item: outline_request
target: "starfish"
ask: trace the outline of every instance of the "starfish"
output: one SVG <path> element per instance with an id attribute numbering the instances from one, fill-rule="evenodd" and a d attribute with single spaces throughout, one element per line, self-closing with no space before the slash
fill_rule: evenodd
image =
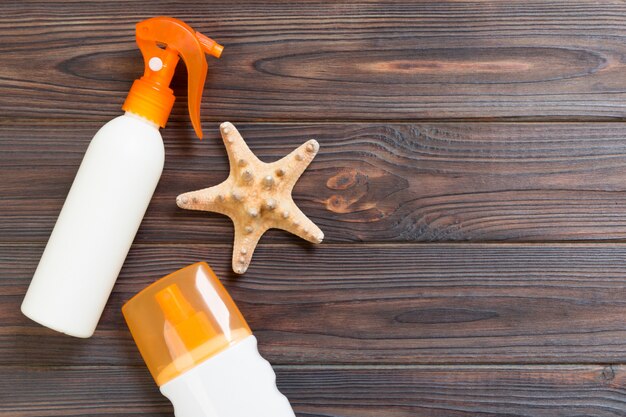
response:
<path id="1" fill-rule="evenodd" d="M 230 175 L 225 181 L 215 186 L 179 195 L 176 200 L 178 206 L 183 209 L 196 210 L 221 213 L 230 217 L 234 225 L 234 243 L 232 261 L 233 270 L 242 275 L 248 268 L 254 251 L 262 235 L 270 228 L 277 228 L 287 231 L 313 243 L 320 243 L 325 235 L 297 206 L 291 196 L 294 185 L 320 149 L 318 142 L 312 139 L 303 144 L 288 155 L 273 163 L 265 163 L 259 160 L 251 150 L 233 124 L 226 122 L 220 125 L 220 130 L 228 155 L 230 166 Z"/>

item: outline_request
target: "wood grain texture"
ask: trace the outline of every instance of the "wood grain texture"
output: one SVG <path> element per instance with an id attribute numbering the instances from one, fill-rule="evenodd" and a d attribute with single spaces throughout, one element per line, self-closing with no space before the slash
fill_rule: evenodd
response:
<path id="1" fill-rule="evenodd" d="M 0 245 L 3 280 L 0 287 L 0 356 L 5 364 L 24 366 L 72 365 L 124 365 L 143 366 L 119 310 L 124 302 L 155 279 L 195 261 L 206 260 L 215 268 L 260 340 L 260 350 L 273 364 L 365 364 L 570 363 L 626 363 L 626 332 L 623 325 L 626 312 L 626 245 L 337 245 L 322 245 L 313 249 L 303 245 L 259 245 L 251 269 L 241 278 L 230 271 L 230 249 L 222 245 L 134 245 L 93 339 L 78 340 L 49 331 L 23 317 L 18 309 L 43 247 Z"/>
<path id="2" fill-rule="evenodd" d="M 625 63 L 626 4 L 620 0 L 536 1 L 381 1 L 293 2 L 211 1 L 160 2 L 111 0 L 106 2 L 84 1 L 57 2 L 35 1 L 3 1 L 0 5 L 0 32 L 3 63 L 0 73 L 0 113 L 3 118 L 45 118 L 106 120 L 118 111 L 133 80 L 142 73 L 143 63 L 134 42 L 134 23 L 153 15 L 173 15 L 226 45 L 222 60 L 212 60 L 202 111 L 205 120 L 341 120 L 490 119 L 495 118 L 568 120 L 625 117 L 626 90 Z M 173 120 L 187 120 L 185 98 L 186 81 L 182 70 L 173 84 L 179 99 L 174 111 Z"/>
<path id="3" fill-rule="evenodd" d="M 310 137 L 317 138 L 321 145 L 320 153 L 296 186 L 293 194 L 298 205 L 325 233 L 327 242 L 396 242 L 470 240 L 474 241 L 623 240 L 626 233 L 626 125 L 614 123 L 529 123 L 331 124 L 290 124 L 238 124 L 254 152 L 266 161 L 278 160 Z M 42 242 L 47 240 L 90 139 L 100 126 L 95 123 L 23 126 L 18 124 L 1 126 L 3 138 L 0 142 L 0 242 Z M 137 237 L 137 242 L 231 243 L 233 234 L 230 219 L 217 214 L 184 211 L 176 206 L 175 197 L 182 192 L 214 185 L 226 179 L 229 167 L 217 124 L 209 124 L 207 138 L 202 142 L 194 140 L 192 129 L 173 126 L 165 130 L 166 162 L 164 173 Z M 264 236 L 262 242 L 294 242 L 298 239 L 277 231 Z"/>
<path id="4" fill-rule="evenodd" d="M 223 280 L 259 338 L 261 353 L 276 365 L 279 387 L 292 401 L 299 417 L 551 417 L 626 416 L 626 327 L 626 243 L 626 127 L 619 122 L 626 114 L 626 2 L 617 0 L 353 1 L 171 1 L 73 0 L 61 2 L 8 0 L 0 2 L 0 417 L 172 415 L 173 411 L 148 375 L 119 312 L 122 303 L 157 278 L 195 261 L 207 260 Z M 211 59 L 202 111 L 206 141 L 196 141 L 187 116 L 185 70 L 180 69 L 173 82 L 177 100 L 165 135 L 167 159 L 164 174 L 95 336 L 85 341 L 69 338 L 32 323 L 19 313 L 20 304 L 90 138 L 101 125 L 116 115 L 132 82 L 144 67 L 134 41 L 134 23 L 161 14 L 176 16 L 227 46 L 222 60 Z M 229 168 L 216 126 L 227 119 L 236 123 L 256 153 L 271 162 L 311 137 L 320 140 L 321 152 L 295 189 L 295 200 L 326 233 L 326 242 L 317 248 L 277 231 L 265 236 L 248 273 L 238 278 L 229 271 L 232 226 L 226 217 L 182 211 L 174 203 L 178 193 L 215 184 L 225 179 Z"/>
<path id="5" fill-rule="evenodd" d="M 484 417 L 507 416 L 526 417 L 585 416 L 608 417 L 623 416 L 626 372 L 623 366 L 499 366 L 427 367 L 345 368 L 277 367 L 277 383 L 281 390 L 289 397 L 298 417 Z M 172 408 L 156 387 L 145 368 L 99 367 L 22 368 L 0 367 L 0 397 L 4 406 L 3 417 L 99 416 L 137 415 L 157 417 L 172 416 Z"/>

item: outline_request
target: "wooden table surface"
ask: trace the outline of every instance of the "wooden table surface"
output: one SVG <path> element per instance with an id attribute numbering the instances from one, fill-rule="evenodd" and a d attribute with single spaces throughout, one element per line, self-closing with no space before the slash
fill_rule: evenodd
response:
<path id="1" fill-rule="evenodd" d="M 156 388 L 124 324 L 120 308 L 132 295 L 161 276 L 195 261 L 208 261 L 223 280 L 259 338 L 261 352 L 275 367 L 279 388 L 289 397 L 299 417 L 626 416 L 626 37 L 626 2 L 617 0 L 349 1 L 328 2 L 254 1 L 3 1 L 0 5 L 0 407 L 1 417 L 68 416 L 172 416 L 172 407 Z M 202 108 L 205 141 L 196 141 L 186 110 L 186 74 L 180 69 L 173 83 L 178 100 L 163 135 L 167 149 L 164 173 L 94 337 L 83 341 L 55 333 L 24 318 L 18 309 L 89 141 L 101 125 L 116 116 L 131 84 L 144 67 L 134 40 L 134 23 L 159 14 L 176 16 L 226 46 L 222 60 L 211 59 Z M 235 123 L 262 160 L 276 160 L 310 137 L 319 139 L 321 151 L 295 188 L 294 199 L 327 234 L 323 245 L 314 246 L 278 230 L 264 236 L 247 274 L 237 277 L 229 270 L 233 228 L 227 217 L 177 209 L 176 194 L 218 183 L 227 176 L 228 164 L 217 126 L 226 119 Z"/>

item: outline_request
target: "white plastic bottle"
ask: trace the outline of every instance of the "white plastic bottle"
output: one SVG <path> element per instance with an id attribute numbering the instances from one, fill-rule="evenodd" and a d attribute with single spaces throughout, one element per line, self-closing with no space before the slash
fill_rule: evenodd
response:
<path id="1" fill-rule="evenodd" d="M 137 24 L 137 41 L 146 62 L 144 77 L 135 81 L 123 106 L 126 113 L 105 124 L 94 137 L 88 148 L 22 304 L 22 312 L 34 321 L 58 331 L 77 337 L 90 337 L 94 331 L 161 175 L 164 163 L 164 147 L 159 128 L 165 126 L 175 99 L 169 85 L 180 56 L 187 63 L 189 80 L 189 109 L 196 133 L 201 137 L 199 118 L 200 101 L 207 70 L 205 52 L 219 57 L 222 47 L 177 19 L 158 17 Z M 160 48 L 157 44 L 165 44 L 166 48 Z"/>
<path id="2" fill-rule="evenodd" d="M 79 337 L 88 337 L 92 334 L 128 252 L 162 172 L 164 161 L 164 145 L 157 125 L 146 119 L 128 113 L 111 121 L 101 128 L 95 136 L 89 146 L 44 252 L 22 305 L 22 312 L 31 319 L 52 329 Z"/>
<path id="3" fill-rule="evenodd" d="M 124 305 L 122 309 L 124 316 L 142 356 L 161 391 L 173 404 L 176 417 L 295 417 L 288 399 L 277 390 L 274 372 L 269 363 L 261 357 L 257 349 L 257 341 L 234 302 L 213 272 L 206 263 L 196 263 L 173 273 L 148 286 Z"/>

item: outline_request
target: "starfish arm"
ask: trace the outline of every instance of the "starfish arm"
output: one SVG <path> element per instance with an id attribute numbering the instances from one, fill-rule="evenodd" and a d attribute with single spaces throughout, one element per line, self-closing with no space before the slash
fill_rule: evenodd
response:
<path id="1" fill-rule="evenodd" d="M 245 141 L 234 125 L 229 122 L 225 122 L 220 125 L 221 134 L 229 157 L 230 169 L 231 175 L 233 175 L 249 164 L 260 162 L 256 156 L 249 148 Z"/>
<path id="2" fill-rule="evenodd" d="M 232 259 L 232 267 L 235 272 L 239 274 L 242 274 L 246 272 L 250 264 L 253 254 L 260 239 L 266 230 L 265 228 L 250 229 L 249 227 L 234 221 L 234 239 Z"/>
<path id="3" fill-rule="evenodd" d="M 278 213 L 281 219 L 276 221 L 273 227 L 281 229 L 291 233 L 313 243 L 321 243 L 324 237 L 324 234 L 320 228 L 316 225 L 299 209 L 292 200 L 285 209 L 283 209 Z"/>
<path id="4" fill-rule="evenodd" d="M 179 207 L 184 209 L 205 211 L 221 213 L 231 217 L 232 211 L 228 200 L 233 198 L 229 193 L 230 187 L 227 180 L 221 184 L 211 187 L 185 193 L 180 195 L 176 198 L 176 202 Z"/>
<path id="5" fill-rule="evenodd" d="M 290 191 L 305 170 L 310 164 L 318 152 L 320 147 L 318 141 L 311 139 L 300 146 L 286 156 L 272 164 L 281 175 L 284 176 L 284 189 Z"/>

